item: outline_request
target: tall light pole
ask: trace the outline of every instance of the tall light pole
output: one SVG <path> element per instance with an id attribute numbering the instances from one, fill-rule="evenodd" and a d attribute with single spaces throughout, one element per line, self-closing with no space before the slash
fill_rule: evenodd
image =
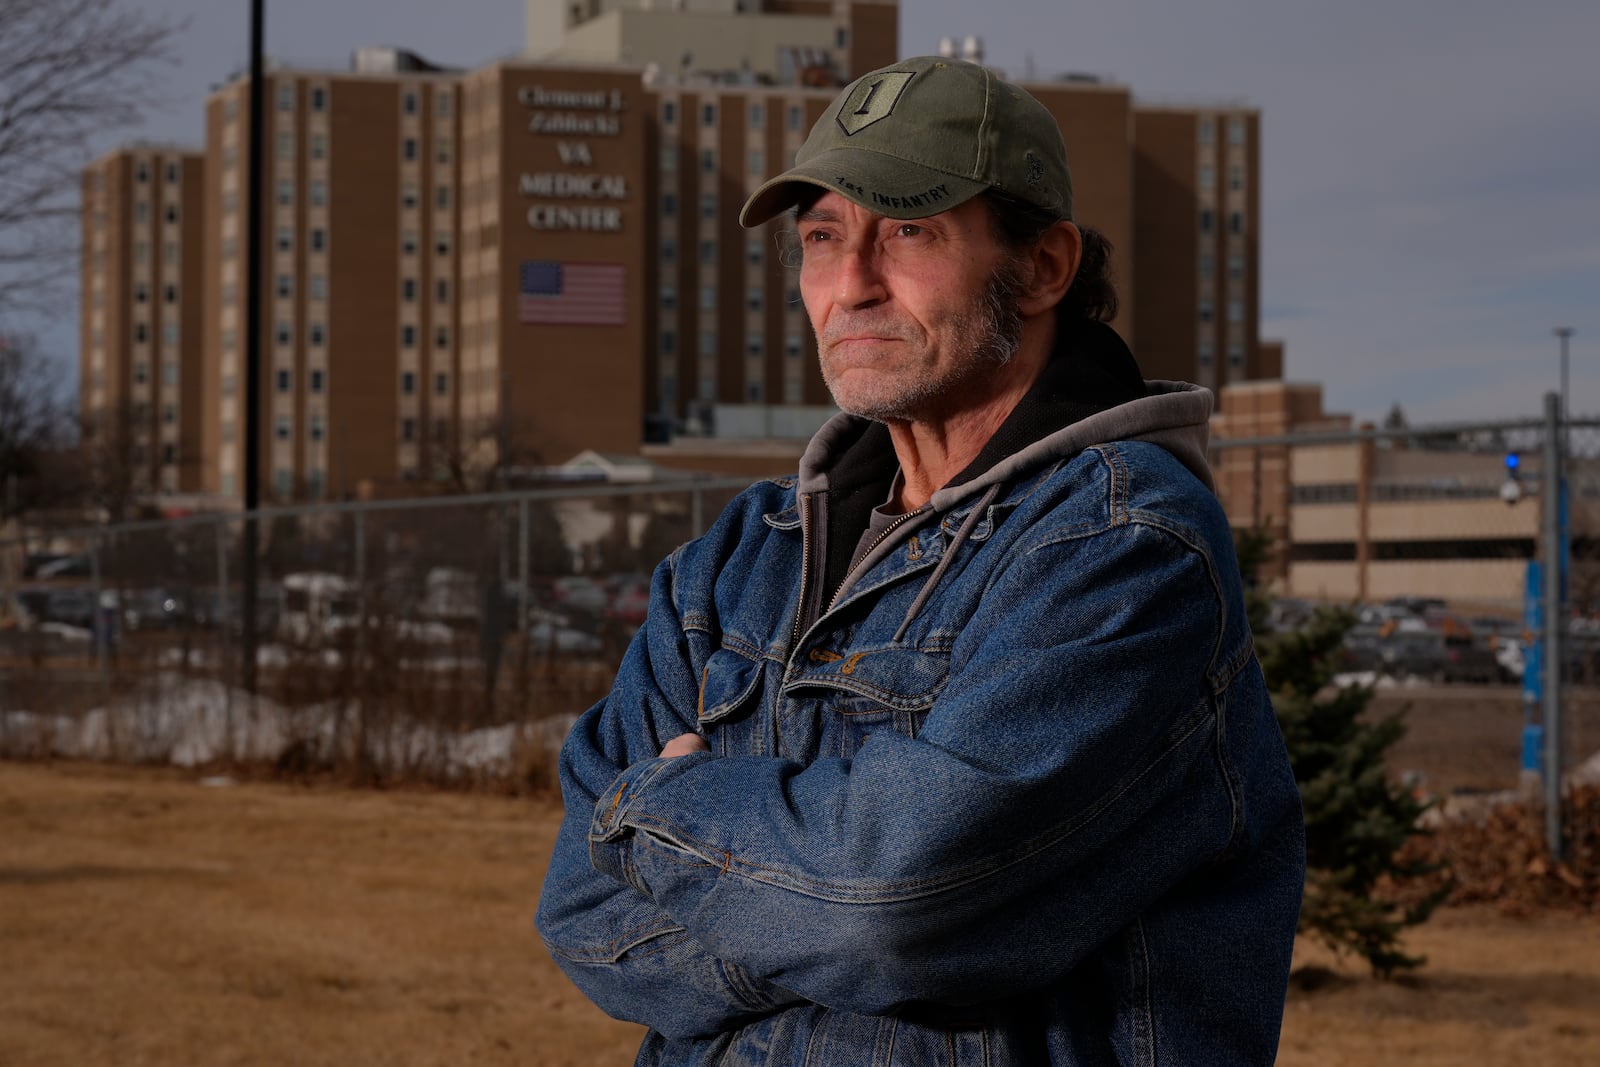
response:
<path id="1" fill-rule="evenodd" d="M 1555 327 L 1552 332 L 1560 341 L 1560 379 L 1561 415 L 1563 430 L 1562 437 L 1564 446 L 1568 444 L 1566 426 L 1570 417 L 1568 383 L 1568 351 L 1569 339 L 1575 331 L 1570 327 Z"/>

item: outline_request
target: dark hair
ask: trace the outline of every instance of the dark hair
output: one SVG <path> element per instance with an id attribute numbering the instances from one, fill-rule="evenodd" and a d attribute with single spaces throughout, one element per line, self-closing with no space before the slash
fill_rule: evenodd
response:
<path id="1" fill-rule="evenodd" d="M 1089 227 L 1080 227 L 1083 249 L 1077 275 L 1057 308 L 1058 320 L 1065 322 L 1086 320 L 1109 322 L 1117 316 L 1119 301 L 1111 274 L 1112 244 L 1098 231 Z M 1059 219 L 1052 213 L 998 191 L 990 190 L 981 195 L 989 208 L 995 239 L 1011 253 L 1018 255 L 1039 241 Z"/>

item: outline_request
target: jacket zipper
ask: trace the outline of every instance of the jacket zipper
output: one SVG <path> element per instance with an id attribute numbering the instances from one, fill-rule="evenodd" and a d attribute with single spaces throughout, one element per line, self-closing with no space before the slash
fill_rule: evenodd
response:
<path id="1" fill-rule="evenodd" d="M 792 629 L 791 641 L 789 654 L 792 658 L 798 646 L 801 623 L 805 613 L 810 566 L 811 546 L 811 525 L 809 519 L 809 497 L 803 494 L 798 496 L 802 533 L 802 566 L 800 591 L 796 613 Z"/>
<path id="2" fill-rule="evenodd" d="M 846 576 L 847 580 L 858 565 L 885 541 L 904 523 L 923 514 L 929 509 L 925 504 L 909 512 L 903 513 L 886 526 L 858 557 Z M 839 589 L 835 590 L 824 611 L 830 611 L 837 606 L 841 597 L 851 583 L 841 582 Z"/>

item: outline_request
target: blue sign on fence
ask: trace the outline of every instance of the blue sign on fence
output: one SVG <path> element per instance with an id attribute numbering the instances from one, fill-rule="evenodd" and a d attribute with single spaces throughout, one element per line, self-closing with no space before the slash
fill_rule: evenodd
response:
<path id="1" fill-rule="evenodd" d="M 1540 561 L 1532 560 L 1527 563 L 1524 612 L 1524 634 L 1522 688 L 1524 701 L 1536 707 L 1542 703 L 1543 695 L 1542 642 L 1543 624 L 1542 567 Z"/>

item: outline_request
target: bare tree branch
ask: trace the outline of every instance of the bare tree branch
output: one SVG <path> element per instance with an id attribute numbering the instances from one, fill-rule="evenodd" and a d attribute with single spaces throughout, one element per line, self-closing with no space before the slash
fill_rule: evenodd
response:
<path id="1" fill-rule="evenodd" d="M 0 0 L 0 312 L 38 305 L 70 270 L 77 247 L 75 220 L 79 209 L 79 174 L 97 135 L 137 125 L 142 110 L 157 97 L 162 69 L 176 62 L 173 41 L 182 24 L 125 9 L 121 0 Z"/>

